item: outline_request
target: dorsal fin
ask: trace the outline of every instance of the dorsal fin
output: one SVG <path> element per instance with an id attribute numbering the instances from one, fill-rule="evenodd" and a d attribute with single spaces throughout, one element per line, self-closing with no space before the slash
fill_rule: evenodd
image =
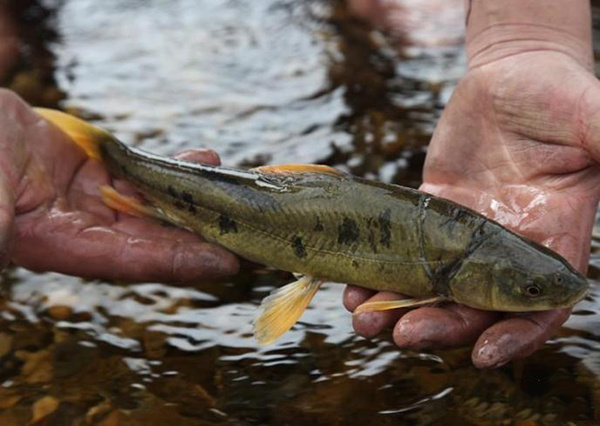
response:
<path id="1" fill-rule="evenodd" d="M 310 164 L 289 164 L 285 165 L 275 165 L 261 166 L 251 170 L 266 174 L 279 174 L 302 173 L 321 173 L 339 177 L 343 177 L 344 173 L 336 169 L 326 165 Z"/>

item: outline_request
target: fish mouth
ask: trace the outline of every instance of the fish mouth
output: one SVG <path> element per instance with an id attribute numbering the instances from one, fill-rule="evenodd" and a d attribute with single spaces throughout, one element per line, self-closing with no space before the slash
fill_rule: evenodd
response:
<path id="1" fill-rule="evenodd" d="M 584 278 L 576 292 L 568 296 L 564 297 L 563 301 L 558 308 L 565 308 L 572 307 L 583 300 L 589 293 L 590 289 L 589 282 Z"/>
<path id="2" fill-rule="evenodd" d="M 581 301 L 588 295 L 589 291 L 589 284 L 586 279 L 586 284 L 580 291 L 572 300 L 572 305 L 574 305 L 580 302 Z"/>

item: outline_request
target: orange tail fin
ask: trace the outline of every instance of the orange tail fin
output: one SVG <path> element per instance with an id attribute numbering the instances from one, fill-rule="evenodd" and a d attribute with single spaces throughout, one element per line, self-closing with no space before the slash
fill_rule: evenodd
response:
<path id="1" fill-rule="evenodd" d="M 98 161 L 102 161 L 98 146 L 105 140 L 116 140 L 114 136 L 104 130 L 99 128 L 71 115 L 56 110 L 41 108 L 34 108 L 35 111 L 44 118 L 59 128 L 66 134 L 85 152 L 87 156 Z"/>

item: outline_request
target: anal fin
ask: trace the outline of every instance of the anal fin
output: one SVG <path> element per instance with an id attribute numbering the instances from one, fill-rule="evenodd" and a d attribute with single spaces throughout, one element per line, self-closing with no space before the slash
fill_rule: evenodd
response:
<path id="1" fill-rule="evenodd" d="M 322 281 L 312 277 L 304 276 L 296 281 L 276 290 L 263 300 L 261 307 L 261 311 L 254 323 L 254 335 L 256 340 L 261 344 L 269 344 L 273 342 L 290 329 L 298 320 L 322 284 Z"/>
<path id="2" fill-rule="evenodd" d="M 360 305 L 354 310 L 353 315 L 361 314 L 363 313 L 397 309 L 413 307 L 426 305 L 444 301 L 448 299 L 440 296 L 430 298 L 408 299 L 386 301 L 370 302 Z"/>

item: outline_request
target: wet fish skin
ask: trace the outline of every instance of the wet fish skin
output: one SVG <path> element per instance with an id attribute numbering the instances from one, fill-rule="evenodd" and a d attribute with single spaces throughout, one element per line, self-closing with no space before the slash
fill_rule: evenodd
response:
<path id="1" fill-rule="evenodd" d="M 408 188 L 369 181 L 337 172 L 278 170 L 273 167 L 248 171 L 187 163 L 154 155 L 116 143 L 100 144 L 102 158 L 113 173 L 133 183 L 153 205 L 159 208 L 170 222 L 191 230 L 247 259 L 284 270 L 298 272 L 324 280 L 349 283 L 376 290 L 394 291 L 415 297 L 438 295 L 475 308 L 508 311 L 541 310 L 573 305 L 581 298 L 587 289 L 587 281 L 561 257 L 549 250 L 512 232 L 479 214 L 455 203 Z M 534 285 L 541 294 L 530 295 L 527 290 Z"/>
<path id="2" fill-rule="evenodd" d="M 419 298 L 437 296 L 479 309 L 509 311 L 529 311 L 571 306 L 583 297 L 588 287 L 587 281 L 559 255 L 510 231 L 474 211 L 450 201 L 408 188 L 360 179 L 322 166 L 273 166 L 246 171 L 184 162 L 151 154 L 125 145 L 105 131 L 84 129 L 91 134 L 96 150 L 90 153 L 102 160 L 111 173 L 132 183 L 165 220 L 200 234 L 209 241 L 214 242 L 249 260 L 324 280 L 354 284 L 371 289 L 393 291 Z"/>

